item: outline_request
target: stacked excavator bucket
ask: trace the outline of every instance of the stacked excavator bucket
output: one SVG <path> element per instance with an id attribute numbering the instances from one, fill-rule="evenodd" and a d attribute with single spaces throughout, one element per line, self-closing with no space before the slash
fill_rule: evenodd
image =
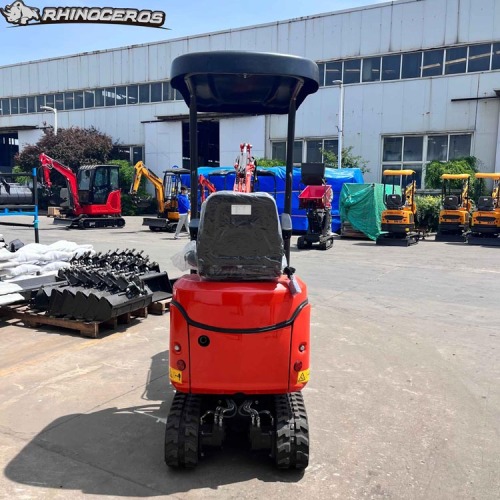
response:
<path id="1" fill-rule="evenodd" d="M 134 250 L 120 251 L 85 255 L 72 261 L 70 267 L 59 272 L 60 281 L 39 288 L 33 299 L 33 304 L 36 309 L 44 311 L 50 316 L 87 321 L 102 322 L 147 306 L 153 302 L 171 297 L 172 285 L 166 272 L 160 272 L 158 264 Z"/>

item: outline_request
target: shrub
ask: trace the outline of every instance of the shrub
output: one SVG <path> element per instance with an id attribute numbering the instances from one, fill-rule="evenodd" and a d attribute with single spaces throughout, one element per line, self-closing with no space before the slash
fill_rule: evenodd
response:
<path id="1" fill-rule="evenodd" d="M 415 200 L 417 209 L 416 218 L 416 226 L 429 231 L 433 231 L 437 230 L 439 218 L 439 214 L 441 207 L 441 196 L 432 196 L 428 195 L 426 196 L 416 196 Z"/>

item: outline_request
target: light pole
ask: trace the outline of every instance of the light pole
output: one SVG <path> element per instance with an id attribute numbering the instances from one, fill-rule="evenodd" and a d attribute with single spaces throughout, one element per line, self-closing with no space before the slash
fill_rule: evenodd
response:
<path id="1" fill-rule="evenodd" d="M 332 84 L 339 86 L 340 95 L 339 96 L 339 103 L 338 126 L 338 169 L 342 169 L 342 159 L 343 137 L 343 127 L 344 91 L 343 80 L 335 80 Z"/>
<path id="2" fill-rule="evenodd" d="M 40 108 L 41 110 L 50 111 L 54 113 L 54 135 L 57 136 L 58 125 L 57 118 L 57 109 L 47 106 L 40 106 Z"/>

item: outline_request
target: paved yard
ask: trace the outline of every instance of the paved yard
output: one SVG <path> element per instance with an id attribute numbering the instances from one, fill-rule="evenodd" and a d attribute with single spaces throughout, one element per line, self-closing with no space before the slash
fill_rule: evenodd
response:
<path id="1" fill-rule="evenodd" d="M 280 472 L 260 457 L 254 457 L 236 442 L 204 457 L 195 471 L 171 471 L 165 467 L 162 454 L 165 419 L 173 395 L 168 383 L 168 315 L 148 317 L 94 340 L 56 329 L 32 329 L 0 320 L 0 461 L 4 474 L 0 481 L 0 498 L 78 498 L 88 494 L 115 497 L 235 498 L 276 499 L 288 498 L 499 499 L 500 486 L 500 353 L 498 319 L 500 296 L 500 249 L 423 241 L 410 248 L 380 247 L 366 240 L 337 240 L 330 251 L 292 251 L 293 266 L 308 285 L 312 311 L 312 378 L 304 393 L 310 421 L 312 459 L 305 473 Z M 141 227 L 141 218 L 128 218 L 125 229 L 70 231 L 53 226 L 50 219 L 42 218 L 41 243 L 49 243 L 61 239 L 93 243 L 95 249 L 141 248 L 173 276 L 179 275 L 169 260 L 188 239 L 174 241 L 169 234 L 153 233 Z M 31 229 L 0 227 L 7 239 L 34 240 Z"/>

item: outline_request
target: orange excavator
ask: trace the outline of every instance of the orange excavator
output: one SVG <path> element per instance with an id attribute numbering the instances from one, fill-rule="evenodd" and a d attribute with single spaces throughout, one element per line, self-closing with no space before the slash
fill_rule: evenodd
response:
<path id="1" fill-rule="evenodd" d="M 475 245 L 500 246 L 500 173 L 476 173 L 476 179 L 490 179 L 493 183 L 491 195 L 483 195 L 478 198 L 475 209 L 472 213 L 470 232 L 466 235 L 467 243 Z"/>

